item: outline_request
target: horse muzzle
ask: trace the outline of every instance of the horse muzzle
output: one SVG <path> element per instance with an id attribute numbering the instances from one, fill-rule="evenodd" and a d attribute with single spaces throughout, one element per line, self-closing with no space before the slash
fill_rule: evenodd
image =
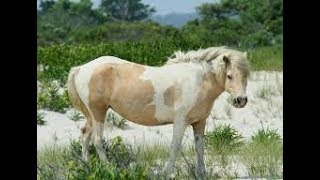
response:
<path id="1" fill-rule="evenodd" d="M 247 97 L 248 96 L 239 96 L 235 98 L 234 98 L 233 102 L 233 106 L 237 108 L 242 108 L 246 105 L 248 100 Z"/>

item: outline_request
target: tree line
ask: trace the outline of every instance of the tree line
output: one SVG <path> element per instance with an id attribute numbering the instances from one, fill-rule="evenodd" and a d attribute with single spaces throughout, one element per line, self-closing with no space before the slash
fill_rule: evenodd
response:
<path id="1" fill-rule="evenodd" d="M 38 46 L 45 46 L 55 44 L 79 44 L 83 43 L 98 44 L 106 42 L 134 41 L 153 41 L 156 39 L 167 39 L 180 41 L 195 42 L 199 44 L 214 46 L 222 45 L 233 46 L 243 48 L 252 48 L 264 46 L 270 46 L 282 44 L 283 30 L 283 0 L 221 0 L 215 3 L 205 3 L 195 8 L 200 18 L 187 22 L 181 29 L 177 29 L 171 26 L 165 26 L 150 20 L 150 16 L 157 11 L 155 8 L 141 2 L 141 0 L 102 0 L 97 8 L 93 8 L 93 3 L 89 0 L 72 1 L 70 0 L 40 0 L 40 7 L 37 11 L 37 20 Z"/>

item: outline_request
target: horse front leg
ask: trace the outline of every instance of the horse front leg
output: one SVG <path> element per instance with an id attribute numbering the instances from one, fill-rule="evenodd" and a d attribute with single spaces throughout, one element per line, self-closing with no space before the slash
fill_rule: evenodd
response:
<path id="1" fill-rule="evenodd" d="M 194 134 L 195 144 L 195 148 L 197 157 L 196 170 L 196 174 L 198 177 L 198 178 L 202 179 L 205 177 L 206 173 L 206 172 L 203 155 L 204 155 L 204 133 L 206 122 L 206 120 L 202 120 L 191 124 L 193 128 Z"/>
<path id="2" fill-rule="evenodd" d="M 169 152 L 170 154 L 169 160 L 167 166 L 167 172 L 169 179 L 173 179 L 175 176 L 174 171 L 174 167 L 176 159 L 176 157 L 180 149 L 181 144 L 186 127 L 186 123 L 183 121 L 182 120 L 174 122 L 173 127 L 173 137 L 171 145 L 171 148 Z"/>

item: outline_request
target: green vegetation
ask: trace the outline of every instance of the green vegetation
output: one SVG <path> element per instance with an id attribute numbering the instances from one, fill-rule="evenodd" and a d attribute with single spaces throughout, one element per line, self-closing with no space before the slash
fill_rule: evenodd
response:
<path id="1" fill-rule="evenodd" d="M 44 117 L 42 113 L 38 112 L 37 113 L 37 125 L 45 125 L 46 121 L 45 122 Z"/>
<path id="2" fill-rule="evenodd" d="M 283 0 L 274 0 L 270 1 L 264 0 L 258 1 L 236 0 L 222 0 L 216 3 L 205 3 L 197 8 L 201 18 L 190 22 L 183 27 L 183 32 L 195 41 L 199 41 L 215 45 L 224 44 L 222 45 L 250 48 L 254 48 L 264 46 L 270 46 L 282 43 L 282 34 L 283 30 L 282 26 L 283 22 Z"/>
<path id="3" fill-rule="evenodd" d="M 249 51 L 249 57 L 251 66 L 253 70 L 272 70 L 281 71 L 283 67 L 282 63 L 283 55 L 283 46 L 281 45 L 274 45 L 276 46 L 262 47 L 256 48 L 252 50 Z"/>
<path id="4" fill-rule="evenodd" d="M 137 21 L 145 19 L 155 12 L 155 8 L 150 8 L 149 5 L 144 4 L 139 0 L 122 1 L 118 0 L 119 1 L 111 0 L 101 0 L 100 8 L 101 12 L 105 13 L 107 17 L 109 17 L 114 20 L 127 21 Z"/>
<path id="5" fill-rule="evenodd" d="M 38 179 L 137 179 L 165 179 L 165 165 L 169 156 L 169 146 L 163 144 L 143 145 L 138 145 L 134 148 L 128 145 L 124 144 L 120 136 L 104 142 L 105 152 L 107 156 L 107 162 L 101 162 L 92 144 L 89 149 L 90 157 L 88 162 L 81 161 L 81 146 L 79 142 L 73 140 L 69 146 L 50 146 L 38 151 L 38 160 L 37 164 L 38 168 Z M 206 161 L 205 161 L 208 172 L 207 177 L 210 179 L 216 179 L 220 176 L 230 178 L 239 178 L 239 176 L 228 170 L 231 160 L 236 161 L 238 165 L 243 165 L 251 178 L 264 178 L 271 179 L 282 178 L 282 143 L 280 137 L 275 130 L 260 130 L 252 137 L 250 141 L 240 141 L 241 134 L 229 126 L 219 126 L 219 128 L 207 133 L 206 138 Z M 184 148 L 182 151 L 184 155 L 177 158 L 177 179 L 189 179 L 193 177 L 196 156 L 193 148 Z M 225 155 L 225 160 L 230 159 L 224 163 L 221 154 Z M 208 171 L 213 167 L 219 167 L 214 171 Z M 229 147 L 234 150 L 232 152 L 224 147 Z M 216 151 L 216 150 L 223 149 L 227 151 Z M 212 155 L 212 150 L 217 152 Z"/>
<path id="6" fill-rule="evenodd" d="M 283 158 L 282 154 L 283 148 L 282 141 L 280 136 L 275 130 L 267 129 L 258 130 L 252 137 L 251 141 L 244 149 L 242 156 L 243 162 L 248 168 L 249 175 L 253 178 L 260 177 L 264 177 L 276 179 L 277 178 L 281 178 L 282 174 L 281 169 Z"/>
<path id="7" fill-rule="evenodd" d="M 93 145 L 90 146 L 90 159 L 88 163 L 81 160 L 81 147 L 80 142 L 72 141 L 69 147 L 47 147 L 38 153 L 37 161 L 37 178 L 40 179 L 101 179 L 109 179 L 113 180 L 118 179 L 146 179 L 147 175 L 144 166 L 139 163 L 135 158 L 134 160 L 135 155 L 132 149 L 128 145 L 124 145 L 120 137 L 116 137 L 110 141 L 104 143 L 107 157 L 109 161 L 105 162 L 100 161 L 96 153 Z"/>
<path id="8" fill-rule="evenodd" d="M 117 114 L 112 113 L 108 113 L 106 116 L 106 121 L 108 124 L 109 125 L 117 127 L 121 129 L 124 129 L 126 124 L 125 123 L 126 121 L 127 120 L 122 117 L 115 115 Z"/>
<path id="9" fill-rule="evenodd" d="M 52 82 L 43 82 L 41 85 L 41 89 L 37 96 L 37 103 L 38 109 L 46 109 L 54 111 L 63 113 L 66 112 L 66 108 L 70 108 L 70 104 L 67 93 L 65 89 L 59 87 L 61 86 L 56 83 Z"/>
<path id="10" fill-rule="evenodd" d="M 71 113 L 68 117 L 68 119 L 75 121 L 75 122 L 80 120 L 84 118 L 82 114 L 78 111 L 75 111 Z"/>
<path id="11" fill-rule="evenodd" d="M 282 0 L 267 1 L 225 0 L 218 3 L 205 3 L 198 7 L 199 18 L 186 24 L 180 30 L 170 26 L 164 26 L 147 19 L 156 10 L 138 0 L 131 1 L 109 0 L 104 0 L 97 9 L 92 9 L 92 3 L 88 0 L 82 0 L 78 2 L 67 0 L 42 0 L 37 14 L 38 50 L 37 57 L 39 66 L 47 67 L 38 72 L 38 80 L 43 81 L 59 80 L 63 86 L 71 67 L 83 64 L 100 56 L 112 55 L 137 63 L 153 66 L 161 66 L 174 51 L 181 50 L 186 51 L 209 47 L 226 45 L 239 50 L 248 51 L 251 64 L 253 70 L 282 70 Z"/>
<path id="12" fill-rule="evenodd" d="M 229 156 L 234 154 L 240 150 L 244 143 L 242 139 L 243 138 L 239 132 L 238 132 L 233 128 L 229 125 L 220 125 L 210 132 L 205 135 L 205 145 L 208 150 L 210 155 L 208 156 L 216 156 L 215 161 L 219 162 L 223 168 L 224 169 L 226 168 L 229 163 Z"/>
<path id="13" fill-rule="evenodd" d="M 212 131 L 210 132 L 205 135 L 205 140 L 206 146 L 214 151 L 218 154 L 228 153 L 237 151 L 243 144 L 242 140 L 242 136 L 233 128 L 229 125 L 222 125 L 217 127 Z"/>
<path id="14" fill-rule="evenodd" d="M 178 49 L 183 48 L 183 50 L 192 49 L 197 49 L 201 46 L 191 44 L 183 41 L 175 42 L 175 39 L 169 41 L 140 42 L 130 42 L 108 43 L 101 44 L 93 46 L 89 44 L 77 45 L 57 45 L 46 47 L 39 47 L 37 52 L 38 62 L 39 65 L 47 66 L 49 68 L 44 68 L 38 72 L 38 79 L 42 81 L 47 80 L 59 80 L 63 83 L 65 83 L 69 71 L 72 66 L 76 66 L 90 61 L 100 56 L 110 55 L 129 60 L 137 63 L 158 66 L 162 65 L 166 61 L 167 57 L 171 55 L 174 51 Z"/>
<path id="15" fill-rule="evenodd" d="M 38 78 L 40 81 L 59 80 L 62 84 L 66 82 L 68 73 L 71 67 L 80 65 L 90 61 L 101 56 L 110 55 L 125 59 L 136 63 L 154 66 L 160 66 L 164 64 L 169 56 L 179 49 L 185 51 L 195 49 L 199 49 L 201 45 L 195 43 L 179 40 L 171 39 L 173 40 L 162 41 L 164 40 L 149 42 L 129 42 L 105 43 L 93 46 L 89 44 L 77 45 L 55 45 L 47 47 L 39 47 L 37 55 L 38 57 L 38 64 L 49 67 L 38 71 Z M 276 47 L 258 48 L 249 52 L 250 56 L 251 64 L 252 69 L 261 70 L 282 70 L 282 47 Z"/>
<path id="16" fill-rule="evenodd" d="M 179 36 L 201 45 L 208 46 L 218 46 L 225 45 L 240 48 L 249 49 L 266 46 L 273 46 L 278 44 L 282 44 L 283 4 L 283 0 L 275 0 L 271 1 L 223 0 L 216 3 L 205 3 L 196 8 L 200 18 L 189 22 L 179 30 L 169 26 L 162 26 L 147 19 L 157 10 L 141 2 L 141 0 L 121 0 L 103 0 L 97 9 L 92 9 L 92 3 L 88 0 L 81 0 L 77 2 L 68 0 L 42 0 L 38 11 L 37 18 L 38 46 L 57 44 L 100 43 L 115 41 L 114 42 L 126 40 L 133 41 L 147 40 L 152 41 L 160 38 L 171 39 L 175 36 Z"/>

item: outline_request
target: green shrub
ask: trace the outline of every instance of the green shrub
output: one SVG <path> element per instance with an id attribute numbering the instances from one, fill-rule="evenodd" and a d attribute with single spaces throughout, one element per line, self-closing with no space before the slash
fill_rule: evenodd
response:
<path id="1" fill-rule="evenodd" d="M 68 118 L 73 121 L 75 121 L 75 122 L 80 120 L 84 118 L 81 113 L 77 112 L 79 111 L 73 111 L 75 112 L 71 112 L 73 113 L 69 115 Z"/>
<path id="2" fill-rule="evenodd" d="M 63 113 L 66 112 L 66 108 L 68 108 L 71 106 L 70 105 L 67 93 L 65 89 L 64 88 L 61 96 L 59 93 L 59 86 L 54 83 L 48 83 L 44 82 L 41 86 L 41 90 L 42 91 L 38 92 L 37 101 L 38 108 L 42 109 L 46 109 L 54 111 Z"/>
<path id="3" fill-rule="evenodd" d="M 101 56 L 107 56 L 107 55 L 119 57 L 136 63 L 154 66 L 159 66 L 164 64 L 168 57 L 175 51 L 180 49 L 185 50 L 197 49 L 202 45 L 188 42 L 181 40 L 171 39 L 169 40 L 156 40 L 151 42 L 147 41 L 133 42 L 127 42 L 107 43 L 94 45 L 90 44 L 76 45 L 56 45 L 45 47 L 39 47 L 37 52 L 38 64 L 45 67 L 42 71 L 38 71 L 38 79 L 42 81 L 53 80 L 59 80 L 63 84 L 66 82 L 69 71 L 71 67 L 81 65 Z"/>
<path id="4" fill-rule="evenodd" d="M 113 113 L 108 113 L 106 117 L 106 121 L 111 125 L 117 127 L 121 129 L 124 129 L 126 121 L 124 118 L 120 117 L 119 117 Z"/>
<path id="5" fill-rule="evenodd" d="M 274 128 L 274 130 L 268 128 L 266 129 L 261 129 L 259 130 L 251 137 L 252 143 L 264 145 L 269 145 L 273 143 L 277 143 L 275 144 L 281 143 L 281 137 L 277 132 Z"/>
<path id="6" fill-rule="evenodd" d="M 93 145 L 89 146 L 90 157 L 88 163 L 81 160 L 81 144 L 77 141 L 72 141 L 69 147 L 61 149 L 62 148 L 56 150 L 52 147 L 40 152 L 38 156 L 38 171 L 37 173 L 38 179 L 91 179 L 89 180 L 98 179 L 124 180 L 127 179 L 148 179 L 145 166 L 139 163 L 134 159 L 135 155 L 130 146 L 124 144 L 119 136 L 113 139 L 104 143 L 107 160 L 106 162 L 101 161 L 98 156 Z"/>
<path id="7" fill-rule="evenodd" d="M 219 154 L 222 154 L 226 152 L 233 152 L 239 149 L 243 144 L 242 137 L 239 132 L 238 132 L 233 128 L 229 125 L 220 125 L 210 132 L 205 135 L 205 145 L 209 148 L 211 148 Z"/>
<path id="8" fill-rule="evenodd" d="M 147 174 L 144 169 L 143 166 L 138 163 L 136 163 L 134 158 L 135 156 L 130 146 L 124 144 L 120 136 L 104 143 L 105 152 L 107 157 L 108 162 L 101 162 L 97 154 L 93 145 L 90 145 L 89 151 L 90 153 L 90 159 L 88 163 L 83 162 L 80 157 L 81 157 L 81 146 L 79 142 L 72 142 L 69 154 L 65 155 L 73 158 L 67 162 L 68 174 L 68 179 L 127 179 L 146 179 Z"/>
<path id="9" fill-rule="evenodd" d="M 43 125 L 47 122 L 44 120 L 44 117 L 42 113 L 38 112 L 37 113 L 37 125 Z"/>
<path id="10" fill-rule="evenodd" d="M 176 38 L 150 41 L 128 42 L 114 42 L 93 45 L 91 44 L 69 45 L 54 45 L 46 47 L 39 47 L 37 52 L 38 62 L 38 66 L 47 67 L 40 70 L 38 70 L 38 80 L 49 82 L 53 80 L 58 80 L 61 84 L 65 84 L 71 67 L 81 65 L 101 56 L 107 56 L 105 55 L 115 56 L 130 61 L 141 64 L 153 66 L 160 66 L 164 64 L 169 56 L 178 50 L 188 51 L 189 50 L 196 50 L 200 48 L 206 48 L 210 46 L 202 44 L 199 42 L 193 42 L 188 40 L 180 39 L 178 34 Z M 282 46 L 274 46 L 272 47 L 263 47 L 250 50 L 248 49 L 241 49 L 244 50 L 249 51 L 249 55 L 250 63 L 254 71 L 255 70 L 282 70 Z"/>

